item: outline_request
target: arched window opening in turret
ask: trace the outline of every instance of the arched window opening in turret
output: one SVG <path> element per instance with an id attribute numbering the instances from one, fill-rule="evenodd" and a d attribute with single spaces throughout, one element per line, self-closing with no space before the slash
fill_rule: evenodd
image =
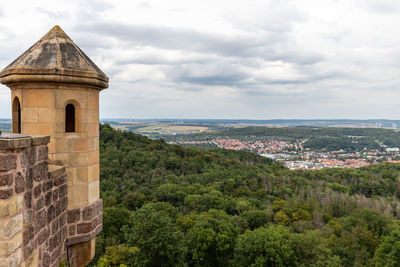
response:
<path id="1" fill-rule="evenodd" d="M 65 110 L 65 132 L 75 132 L 75 106 L 72 104 L 67 104 Z"/>
<path id="2" fill-rule="evenodd" d="M 21 106 L 18 97 L 15 97 L 13 102 L 12 111 L 12 132 L 15 133 L 21 133 Z"/>

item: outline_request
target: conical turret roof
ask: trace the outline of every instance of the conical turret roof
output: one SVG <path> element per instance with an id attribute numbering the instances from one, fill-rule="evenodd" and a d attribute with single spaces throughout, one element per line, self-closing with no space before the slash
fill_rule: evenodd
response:
<path id="1" fill-rule="evenodd" d="M 30 48 L 0 72 L 0 82 L 4 84 L 27 82 L 55 82 L 72 83 L 92 85 L 102 89 L 108 87 L 108 78 L 90 59 L 71 39 L 59 26 L 55 26 L 37 42 Z"/>

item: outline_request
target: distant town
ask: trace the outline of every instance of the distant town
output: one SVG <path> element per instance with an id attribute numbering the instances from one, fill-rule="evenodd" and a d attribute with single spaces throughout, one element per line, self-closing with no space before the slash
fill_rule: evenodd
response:
<path id="1" fill-rule="evenodd" d="M 219 148 L 223 149 L 251 151 L 280 163 L 292 170 L 303 169 L 338 168 L 358 168 L 381 162 L 387 162 L 400 163 L 400 133 L 398 127 L 400 121 L 387 120 L 246 120 L 146 120 L 108 119 L 101 122 L 108 123 L 113 127 L 122 131 L 130 131 L 147 136 L 154 139 L 164 139 L 167 143 L 206 149 Z M 6 132 L 10 130 L 11 121 L 7 119 L 0 119 L 0 131 Z"/>
<path id="2" fill-rule="evenodd" d="M 400 147 L 389 147 L 382 145 L 382 150 L 374 149 L 350 153 L 343 150 L 320 152 L 312 151 L 302 145 L 308 140 L 306 139 L 294 142 L 274 140 L 266 142 L 258 141 L 251 141 L 247 142 L 236 139 L 218 139 L 203 141 L 187 141 L 177 142 L 177 144 L 189 145 L 204 144 L 213 144 L 222 149 L 241 150 L 245 150 L 252 151 L 260 155 L 274 160 L 283 164 L 290 169 L 294 170 L 299 169 L 343 168 L 357 168 L 380 162 L 387 162 L 400 163 Z"/>

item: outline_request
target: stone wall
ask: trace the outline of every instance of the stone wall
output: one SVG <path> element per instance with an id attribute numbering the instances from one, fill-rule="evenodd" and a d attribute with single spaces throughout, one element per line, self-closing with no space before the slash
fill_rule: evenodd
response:
<path id="1" fill-rule="evenodd" d="M 0 266 L 58 266 L 60 262 L 66 260 L 66 248 L 65 243 L 67 236 L 67 188 L 65 170 L 63 166 L 48 165 L 48 147 L 49 137 L 11 136 L 0 135 Z"/>
<path id="2" fill-rule="evenodd" d="M 102 200 L 100 199 L 88 206 L 81 208 L 72 209 L 67 211 L 68 235 L 68 245 L 73 245 L 78 243 L 87 242 L 95 238 L 98 233 L 102 230 Z"/>

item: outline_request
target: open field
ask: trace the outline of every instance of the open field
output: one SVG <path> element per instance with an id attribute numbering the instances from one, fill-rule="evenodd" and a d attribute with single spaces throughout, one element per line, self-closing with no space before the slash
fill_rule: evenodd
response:
<path id="1" fill-rule="evenodd" d="M 209 131 L 209 127 L 201 126 L 179 125 L 160 124 L 156 124 L 154 125 L 150 125 L 142 128 L 138 128 L 137 127 L 136 132 L 141 133 L 147 133 L 172 134 L 176 134 L 195 133 L 199 133 Z"/>

